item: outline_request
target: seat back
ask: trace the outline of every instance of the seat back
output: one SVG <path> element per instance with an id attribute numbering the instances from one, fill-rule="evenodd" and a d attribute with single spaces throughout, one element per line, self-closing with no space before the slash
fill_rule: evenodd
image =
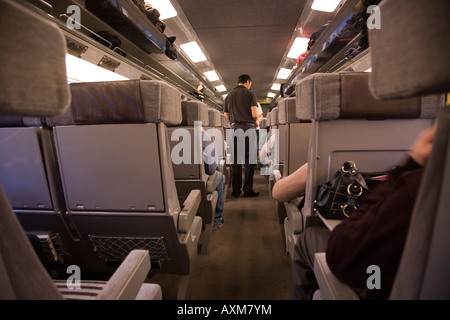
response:
<path id="1" fill-rule="evenodd" d="M 297 170 L 302 165 L 307 162 L 310 135 L 311 133 L 311 121 L 300 121 L 296 115 L 296 97 L 288 97 L 279 101 L 278 105 L 279 109 L 278 111 L 279 127 L 283 126 L 287 127 L 284 133 L 280 130 L 280 137 L 284 134 L 284 146 L 280 141 L 280 152 L 284 151 L 283 177 L 289 175 Z"/>
<path id="2" fill-rule="evenodd" d="M 179 126 L 169 128 L 169 133 L 171 137 L 171 147 L 173 154 L 172 158 L 176 156 L 182 158 L 182 164 L 174 163 L 174 176 L 176 180 L 181 180 L 185 179 L 206 181 L 203 159 L 202 142 L 202 128 L 209 125 L 209 118 L 207 105 L 199 101 L 181 101 L 182 115 L 182 120 Z M 181 134 L 188 134 L 189 141 L 183 141 Z M 185 150 L 188 153 L 180 155 L 180 152 Z M 190 153 L 190 159 L 187 158 Z"/>
<path id="3" fill-rule="evenodd" d="M 272 119 L 271 115 L 271 111 L 268 111 L 266 115 L 266 124 L 267 128 L 269 128 L 270 130 L 271 124 L 271 119 Z"/>
<path id="4" fill-rule="evenodd" d="M 18 206 L 24 203 L 13 189 L 18 187 L 17 182 L 23 187 L 23 192 L 30 194 L 26 186 L 28 182 L 44 188 L 44 192 L 34 195 L 26 200 L 32 206 L 52 211 L 55 207 L 55 203 L 48 199 L 48 184 L 40 162 L 40 155 L 33 149 L 37 145 L 32 141 L 37 139 L 39 129 L 34 127 L 10 128 L 20 122 L 30 123 L 24 117 L 39 117 L 61 113 L 68 107 L 70 98 L 65 71 L 65 40 L 58 28 L 35 12 L 16 2 L 7 0 L 0 2 L 0 24 L 2 35 L 0 46 L 0 88 L 0 111 L 2 123 L 9 128 L 2 128 L 1 162 L 2 178 L 0 183 L 8 188 L 7 197 L 0 186 L 0 298 L 5 299 L 62 299 L 50 276 L 43 266 L 12 209 L 9 198 Z M 15 182 L 4 177 L 6 167 L 17 171 L 18 163 L 31 160 L 23 157 L 32 156 L 37 162 L 33 164 L 37 172 L 32 171 L 30 176 L 23 176 Z M 24 141 L 23 148 L 16 148 L 24 152 L 12 156 L 12 146 L 6 140 L 13 137 L 15 133 L 19 136 L 16 141 Z M 33 61 L 33 67 L 29 68 L 25 61 Z M 8 118 L 15 121 L 4 121 Z"/>
<path id="5" fill-rule="evenodd" d="M 209 121 L 209 125 L 207 130 L 209 135 L 213 141 L 215 150 L 216 162 L 219 165 L 223 159 L 224 160 L 226 155 L 225 151 L 224 138 L 225 134 L 224 130 L 222 126 L 222 120 L 220 111 L 210 108 L 208 110 Z"/>
<path id="6" fill-rule="evenodd" d="M 385 171 L 398 164 L 419 132 L 430 126 L 436 114 L 438 107 L 443 106 L 443 96 L 429 96 L 391 101 L 378 101 L 373 98 L 368 87 L 369 73 L 346 72 L 331 74 L 314 74 L 303 79 L 296 86 L 297 118 L 312 121 L 312 129 L 309 147 L 310 151 L 308 158 L 308 173 L 303 214 L 305 227 L 311 223 L 310 218 L 313 214 L 313 202 L 318 184 L 328 181 L 346 160 L 353 160 L 357 165 L 359 170 L 368 172 Z"/>
<path id="7" fill-rule="evenodd" d="M 203 141 L 203 136 L 202 129 L 208 129 L 209 125 L 209 115 L 207 105 L 199 101 L 182 101 L 181 105 L 182 109 L 182 118 L 181 125 L 169 128 L 169 133 L 171 137 L 172 162 L 177 157 L 181 157 L 180 153 L 187 157 L 174 164 L 175 180 L 177 190 L 179 198 L 184 198 L 188 196 L 191 191 L 195 189 L 200 190 L 201 194 L 201 201 L 197 215 L 202 218 L 202 236 L 198 243 L 201 248 L 200 252 L 206 254 L 208 251 L 213 228 L 215 209 L 218 195 L 211 190 L 207 190 L 207 185 L 208 177 L 205 171 L 205 166 L 202 147 Z M 190 153 L 190 158 L 185 155 Z"/>
<path id="8" fill-rule="evenodd" d="M 228 118 L 228 117 L 223 114 L 221 114 L 221 119 L 223 131 L 224 151 L 223 157 L 224 161 L 223 173 L 225 180 L 225 186 L 224 190 L 225 196 L 227 193 L 227 189 L 229 185 L 231 175 L 230 172 L 230 167 L 228 163 L 230 155 L 229 147 L 229 143 L 227 139 L 228 130 L 231 128 L 230 122 Z"/>
<path id="9" fill-rule="evenodd" d="M 84 270 L 109 272 L 133 249 L 149 249 L 153 266 L 151 271 L 188 275 L 196 255 L 196 248 L 201 226 L 201 218 L 190 221 L 186 225 L 181 223 L 181 210 L 175 185 L 167 126 L 178 125 L 181 121 L 181 96 L 179 91 L 161 81 L 151 80 L 129 80 L 125 81 L 81 83 L 71 84 L 72 102 L 69 109 L 63 115 L 47 118 L 47 123 L 53 128 L 56 150 L 61 173 L 68 214 L 88 247 L 89 262 Z"/>
<path id="10" fill-rule="evenodd" d="M 40 241 L 43 251 L 41 258 L 52 273 L 57 273 L 69 265 L 76 263 L 83 257 L 81 253 L 85 247 L 73 225 L 66 215 L 66 207 L 56 158 L 51 130 L 37 117 L 0 116 L 0 169 L 0 183 L 3 187 L 13 209 L 26 232 L 30 236 L 37 237 Z"/>
<path id="11" fill-rule="evenodd" d="M 413 97 L 425 94 L 440 93 L 448 93 L 450 89 L 450 62 L 448 58 L 450 34 L 441 31 L 450 29 L 450 21 L 448 17 L 448 1 L 442 0 L 433 1 L 431 5 L 420 1 L 386 0 L 379 4 L 384 23 L 381 29 L 369 30 L 369 38 L 372 47 L 372 71 L 370 79 L 370 88 L 374 95 L 380 99 L 397 99 L 401 97 Z M 402 257 L 391 293 L 390 299 L 450 299 L 450 278 L 448 272 L 450 267 L 449 250 L 450 239 L 448 231 L 450 227 L 449 210 L 450 178 L 449 174 L 450 160 L 449 148 L 450 126 L 450 116 L 448 106 L 440 112 L 438 120 L 438 130 L 435 137 L 431 154 L 426 166 L 411 219 L 409 231 Z M 389 45 L 395 42 L 396 51 Z M 411 36 L 405 37 L 406 32 Z"/>

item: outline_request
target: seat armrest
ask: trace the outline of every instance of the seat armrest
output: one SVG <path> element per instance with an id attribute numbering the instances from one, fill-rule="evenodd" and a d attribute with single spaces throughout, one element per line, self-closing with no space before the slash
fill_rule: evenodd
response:
<path id="1" fill-rule="evenodd" d="M 215 173 L 209 176 L 207 181 L 206 182 L 206 191 L 208 194 L 214 192 L 218 177 L 217 177 L 218 175 L 216 171 Z"/>
<path id="2" fill-rule="evenodd" d="M 284 202 L 286 213 L 288 220 L 291 225 L 291 229 L 294 235 L 295 234 L 299 234 L 303 232 L 303 218 L 302 214 L 298 208 L 298 201 L 296 200 L 292 200 L 288 202 Z"/>
<path id="3" fill-rule="evenodd" d="M 96 299 L 101 300 L 134 300 L 137 296 L 151 268 L 150 257 L 148 250 L 139 250 L 132 250 L 107 282 L 107 283 L 97 296 Z"/>
<path id="4" fill-rule="evenodd" d="M 183 233 L 187 233 L 190 229 L 198 210 L 201 200 L 201 190 L 191 190 L 190 194 L 185 201 L 183 208 L 179 215 L 178 222 L 178 232 Z"/>
<path id="5" fill-rule="evenodd" d="M 314 269 L 314 273 L 319 285 L 320 291 L 320 296 L 322 300 L 358 300 L 360 299 L 354 290 L 349 286 L 343 283 L 334 276 L 328 266 L 326 260 L 326 253 L 322 252 L 315 254 Z"/>

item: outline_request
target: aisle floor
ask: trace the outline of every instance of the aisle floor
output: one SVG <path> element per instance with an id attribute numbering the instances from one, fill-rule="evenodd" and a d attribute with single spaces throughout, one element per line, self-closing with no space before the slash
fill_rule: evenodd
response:
<path id="1" fill-rule="evenodd" d="M 199 255 L 191 277 L 186 299 L 193 300 L 291 300 L 291 259 L 285 253 L 279 224 L 274 214 L 273 207 L 264 178 L 257 169 L 254 178 L 254 190 L 261 193 L 258 197 L 246 198 L 242 195 L 237 198 L 231 196 L 231 186 L 228 190 L 223 217 L 225 222 L 222 227 L 213 232 L 209 255 Z"/>

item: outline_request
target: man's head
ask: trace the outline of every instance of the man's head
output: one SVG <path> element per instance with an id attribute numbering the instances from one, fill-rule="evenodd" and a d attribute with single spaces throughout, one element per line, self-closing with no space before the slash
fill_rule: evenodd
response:
<path id="1" fill-rule="evenodd" d="M 248 89 L 250 89 L 252 82 L 252 80 L 250 76 L 246 74 L 243 74 L 239 76 L 238 80 L 238 84 L 243 85 Z"/>

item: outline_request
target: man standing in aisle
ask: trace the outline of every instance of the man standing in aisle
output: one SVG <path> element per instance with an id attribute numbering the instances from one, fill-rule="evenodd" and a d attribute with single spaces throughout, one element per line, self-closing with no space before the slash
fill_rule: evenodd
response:
<path id="1" fill-rule="evenodd" d="M 231 91 L 227 96 L 225 100 L 224 113 L 230 120 L 231 126 L 233 132 L 232 149 L 233 153 L 232 172 L 232 196 L 239 197 L 241 193 L 241 187 L 244 192 L 244 197 L 254 197 L 260 194 L 253 190 L 253 182 L 254 168 L 256 164 L 256 132 L 255 128 L 259 125 L 258 112 L 258 107 L 256 95 L 250 89 L 253 81 L 249 75 L 244 74 L 239 76 L 238 81 L 238 86 Z M 242 165 L 244 163 L 245 173 L 244 183 L 242 187 Z M 241 157 L 244 152 L 245 158 Z"/>

